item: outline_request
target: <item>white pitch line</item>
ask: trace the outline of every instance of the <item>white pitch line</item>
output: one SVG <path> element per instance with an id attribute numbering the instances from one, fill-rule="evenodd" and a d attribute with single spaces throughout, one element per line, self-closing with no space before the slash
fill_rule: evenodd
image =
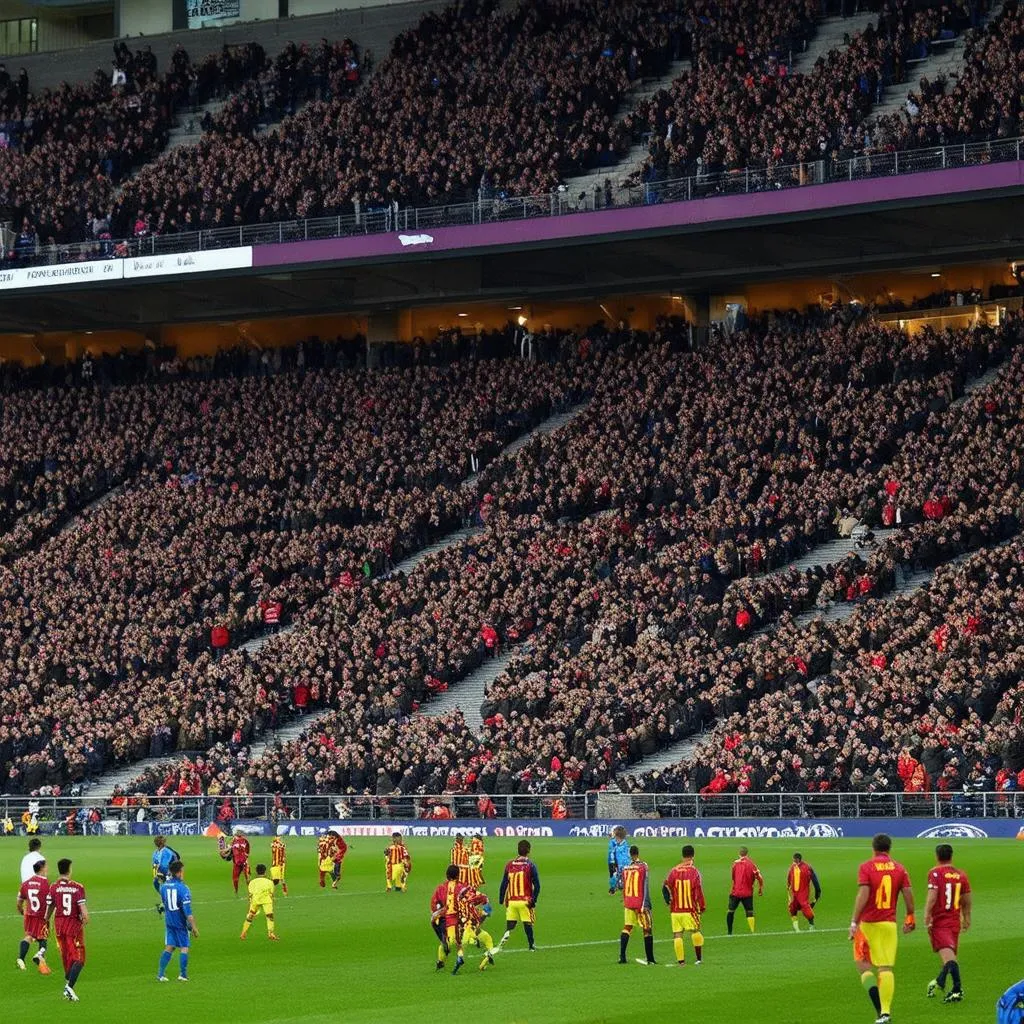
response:
<path id="1" fill-rule="evenodd" d="M 742 933 L 738 932 L 731 935 L 709 935 L 705 933 L 706 945 L 709 940 L 713 943 L 722 940 L 765 937 L 777 937 L 795 934 L 807 935 L 818 934 L 829 934 L 846 933 L 848 928 L 817 928 L 812 931 L 806 930 L 796 933 L 791 929 L 766 932 Z M 536 951 L 540 952 L 553 949 L 564 949 L 588 947 L 603 945 L 618 945 L 618 939 L 603 939 L 580 942 L 555 944 L 539 944 Z M 500 950 L 500 955 L 529 952 L 529 948 L 521 948 L 509 949 Z"/>

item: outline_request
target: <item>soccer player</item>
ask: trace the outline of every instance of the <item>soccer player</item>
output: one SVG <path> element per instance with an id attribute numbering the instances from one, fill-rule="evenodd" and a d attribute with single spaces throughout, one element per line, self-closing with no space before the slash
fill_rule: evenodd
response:
<path id="1" fill-rule="evenodd" d="M 804 862 L 801 853 L 794 853 L 792 863 L 787 876 L 787 891 L 789 896 L 788 911 L 791 917 L 794 931 L 799 931 L 798 915 L 802 913 L 808 922 L 810 931 L 814 929 L 815 922 L 813 909 L 820 898 L 821 890 L 818 878 L 813 868 Z M 812 885 L 814 890 L 814 898 L 810 899 L 810 889 Z"/>
<path id="2" fill-rule="evenodd" d="M 702 877 L 694 865 L 695 850 L 691 844 L 682 847 L 682 861 L 670 871 L 663 885 L 663 896 L 669 907 L 674 940 L 674 950 L 679 966 L 685 966 L 684 934 L 690 933 L 696 963 L 702 963 L 703 936 L 700 930 L 700 918 L 707 908 L 702 886 Z"/>
<path id="3" fill-rule="evenodd" d="M 445 881 L 436 888 L 431 898 L 431 924 L 439 941 L 436 965 L 436 970 L 440 971 L 444 968 L 453 943 L 460 947 L 455 968 L 453 974 L 458 972 L 464 961 L 461 951 L 461 942 L 458 901 L 460 886 L 458 865 L 451 864 L 447 867 Z"/>
<path id="4" fill-rule="evenodd" d="M 193 916 L 190 891 L 183 879 L 183 862 L 177 858 L 167 865 L 168 878 L 160 886 L 161 903 L 164 909 L 165 935 L 165 945 L 159 961 L 157 982 L 167 982 L 166 970 L 176 950 L 179 954 L 179 982 L 188 982 L 188 962 L 191 937 L 199 937 Z"/>
<path id="5" fill-rule="evenodd" d="M 470 845 L 469 863 L 470 867 L 470 883 L 473 887 L 478 889 L 484 882 L 482 871 L 485 859 L 485 847 L 483 838 L 478 835 L 472 838 Z"/>
<path id="6" fill-rule="evenodd" d="M 629 846 L 626 828 L 620 825 L 613 828 L 608 847 L 609 894 L 613 895 L 616 891 L 618 886 L 619 873 L 629 862 Z"/>
<path id="7" fill-rule="evenodd" d="M 456 833 L 454 843 L 450 855 L 450 863 L 459 868 L 459 879 L 462 884 L 470 884 L 470 870 L 469 866 L 470 850 L 465 846 L 463 834 Z"/>
<path id="8" fill-rule="evenodd" d="M 748 926 L 751 933 L 755 932 L 755 920 L 753 898 L 755 880 L 758 886 L 758 897 L 763 896 L 764 879 L 756 865 L 749 857 L 747 847 L 739 847 L 739 857 L 732 865 L 732 887 L 730 892 L 726 922 L 728 935 L 732 935 L 735 911 L 738 906 L 743 905 Z"/>
<path id="9" fill-rule="evenodd" d="M 970 929 L 972 900 L 970 883 L 965 872 L 953 866 L 953 848 L 948 844 L 940 844 L 936 849 L 937 864 L 928 874 L 925 916 L 925 925 L 933 948 L 943 964 L 939 976 L 927 984 L 927 997 L 933 998 L 937 989 L 944 991 L 946 978 L 952 978 L 952 988 L 943 1001 L 947 1003 L 962 1002 L 963 996 L 959 964 L 957 958 L 960 932 Z"/>
<path id="10" fill-rule="evenodd" d="M 892 837 L 880 832 L 872 840 L 873 858 L 861 864 L 858 873 L 858 888 L 849 933 L 850 939 L 855 942 L 855 961 L 861 974 L 861 981 L 876 1010 L 876 1024 L 889 1024 L 895 985 L 893 969 L 896 957 L 898 941 L 896 910 L 898 898 L 902 892 L 906 913 L 903 926 L 904 935 L 914 930 L 914 901 L 910 880 L 903 866 L 891 858 Z"/>
<path id="11" fill-rule="evenodd" d="M 317 845 L 317 853 L 319 877 L 319 884 L 321 888 L 326 888 L 326 877 L 333 872 L 335 839 L 334 833 L 328 832 L 319 837 Z"/>
<path id="12" fill-rule="evenodd" d="M 65 976 L 64 998 L 73 1002 L 80 1001 L 75 986 L 86 961 L 86 950 L 84 940 L 84 928 L 89 922 L 85 888 L 71 877 L 72 860 L 65 858 L 58 861 L 58 880 L 50 886 L 47 895 L 47 921 L 54 920 L 56 939 L 61 952 Z"/>
<path id="13" fill-rule="evenodd" d="M 390 892 L 393 887 L 396 891 L 405 892 L 407 885 L 407 879 L 411 869 L 411 857 L 405 845 L 400 832 L 392 832 L 392 843 L 385 849 L 385 870 L 386 892 Z"/>
<path id="14" fill-rule="evenodd" d="M 286 860 L 286 847 L 284 841 L 279 836 L 275 836 L 271 843 L 271 860 L 270 877 L 275 886 L 280 883 L 283 895 L 287 896 L 288 892 L 285 876 Z"/>
<path id="15" fill-rule="evenodd" d="M 343 837 L 338 833 L 332 832 L 334 843 L 332 854 L 332 889 L 337 889 L 342 875 L 343 860 L 348 851 L 348 846 Z"/>
<path id="16" fill-rule="evenodd" d="M 16 906 L 17 912 L 23 916 L 24 928 L 24 936 L 19 947 L 19 953 L 16 963 L 19 970 L 26 970 L 25 960 L 33 940 L 37 943 L 37 951 L 32 960 L 42 975 L 49 975 L 51 971 L 45 960 L 47 946 L 48 926 L 46 916 L 48 886 L 46 861 L 37 854 L 32 876 L 20 885 Z"/>
<path id="17" fill-rule="evenodd" d="M 250 903 L 248 912 L 242 926 L 241 939 L 245 940 L 250 927 L 256 917 L 262 909 L 266 919 L 267 935 L 269 940 L 276 941 L 280 938 L 276 935 L 274 915 L 274 884 L 267 876 L 267 867 L 263 864 L 256 864 L 256 877 L 251 879 L 248 885 L 248 891 Z"/>
<path id="18" fill-rule="evenodd" d="M 491 913 L 492 908 L 487 895 L 473 886 L 461 886 L 457 894 L 460 923 L 462 930 L 459 952 L 459 960 L 464 962 L 462 955 L 462 945 L 466 943 L 484 947 L 484 955 L 478 968 L 482 971 L 494 964 L 493 950 L 494 946 L 493 937 L 483 928 L 487 918 Z"/>
<path id="19" fill-rule="evenodd" d="M 526 840 L 520 840 L 517 848 L 518 856 L 506 864 L 499 892 L 499 902 L 506 906 L 506 929 L 498 945 L 499 951 L 503 948 L 518 922 L 522 921 L 530 952 L 535 950 L 534 928 L 536 903 L 540 893 L 540 880 L 536 866 L 530 859 L 531 844 Z"/>
<path id="20" fill-rule="evenodd" d="M 41 838 L 34 837 L 29 840 L 28 847 L 28 851 L 22 858 L 20 864 L 20 881 L 24 883 L 34 876 L 35 864 L 39 861 L 45 859 L 41 851 L 42 843 Z"/>
<path id="21" fill-rule="evenodd" d="M 653 938 L 653 929 L 649 888 L 649 873 L 647 864 L 639 859 L 639 848 L 634 845 L 629 848 L 630 863 L 620 871 L 618 883 L 623 892 L 624 924 L 620 937 L 620 951 L 619 964 L 628 963 L 626 952 L 633 927 L 638 926 L 643 930 L 645 951 L 645 959 L 637 958 L 637 963 L 644 965 L 655 965 Z"/>
<path id="22" fill-rule="evenodd" d="M 159 898 L 161 891 L 161 887 L 169 875 L 169 865 L 174 861 L 180 859 L 175 851 L 166 845 L 166 839 L 163 835 L 154 836 L 154 845 L 155 849 L 152 858 L 153 886 Z M 166 910 L 162 900 L 156 906 L 157 913 L 162 913 Z"/>
<path id="23" fill-rule="evenodd" d="M 240 831 L 236 831 L 231 841 L 230 849 L 232 864 L 232 882 L 235 894 L 239 895 L 239 880 L 243 873 L 248 883 L 251 876 L 249 864 L 250 846 L 249 840 Z"/>

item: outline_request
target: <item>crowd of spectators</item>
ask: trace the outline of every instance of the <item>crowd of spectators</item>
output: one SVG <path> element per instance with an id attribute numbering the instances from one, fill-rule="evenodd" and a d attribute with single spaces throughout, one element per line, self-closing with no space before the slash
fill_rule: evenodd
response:
<path id="1" fill-rule="evenodd" d="M 163 73 L 157 71 L 155 56 L 148 49 L 133 56 L 116 48 L 113 75 L 99 70 L 90 84 L 68 85 L 22 96 L 19 84 L 16 99 L 4 108 L 6 147 L 0 150 L 0 203 L 14 223 L 17 236 L 13 251 L 14 259 L 30 259 L 38 247 L 93 241 L 101 247 L 113 237 L 129 237 L 149 229 L 146 212 L 123 223 L 113 221 L 114 189 L 137 167 L 155 158 L 165 147 L 178 110 L 187 104 L 203 102 L 224 87 L 235 87 L 258 70 L 264 58 L 261 47 L 227 47 L 195 63 L 180 46 Z"/>
<path id="2" fill-rule="evenodd" d="M 847 45 L 818 59 L 812 68 L 794 69 L 788 53 L 778 45 L 777 33 L 762 31 L 778 9 L 736 2 L 713 5 L 716 10 L 734 11 L 736 24 L 725 24 L 714 44 L 696 47 L 691 69 L 685 71 L 669 86 L 641 104 L 625 121 L 634 138 L 650 134 L 650 156 L 641 176 L 648 182 L 757 168 L 767 170 L 815 161 L 846 160 L 873 145 L 866 118 L 885 89 L 904 80 L 908 61 L 920 56 L 932 39 L 960 32 L 976 22 L 981 5 L 968 0 L 957 2 L 906 0 L 885 4 L 876 20 L 849 39 Z"/>
<path id="3" fill-rule="evenodd" d="M 94 748 L 102 764 L 147 753 L 158 727 L 170 726 L 175 748 L 206 748 L 243 718 L 251 733 L 254 712 L 268 713 L 239 641 L 268 625 L 270 608 L 279 626 L 326 591 L 380 575 L 390 563 L 461 522 L 468 512 L 458 484 L 518 433 L 586 392 L 595 365 L 574 360 L 546 364 L 477 360 L 383 372 L 324 370 L 178 381 L 114 389 L 130 406 L 131 431 L 100 432 L 95 444 L 101 449 L 113 436 L 142 462 L 106 502 L 0 569 L 0 589 L 10 611 L 0 630 L 0 645 L 11 668 L 3 693 L 12 717 L 4 724 L 0 751 L 16 763 L 8 787 L 39 778 L 82 775 Z"/>
<path id="4" fill-rule="evenodd" d="M 637 0 L 621 5 L 589 0 L 547 0 L 510 6 L 494 0 L 467 0 L 431 14 L 402 35 L 360 88 L 374 61 L 349 39 L 289 44 L 271 60 L 257 44 L 224 48 L 194 65 L 180 47 L 161 75 L 149 47 L 132 55 L 122 42 L 115 47 L 114 73 L 97 72 L 95 82 L 32 95 L 25 79 L 0 74 L 3 199 L 16 224 L 16 257 L 26 260 L 38 246 L 209 230 L 349 214 L 358 228 L 368 210 L 549 193 L 574 172 L 613 165 L 640 137 L 651 139 L 646 181 L 831 161 L 893 148 L 1015 134 L 1020 97 L 998 86 L 1015 68 L 1017 38 L 1024 24 L 1016 1 L 968 47 L 965 71 L 948 95 L 945 82 L 924 83 L 903 114 L 871 125 L 868 115 L 886 88 L 905 81 L 909 64 L 927 54 L 931 43 L 971 31 L 988 9 L 987 0 L 898 0 L 878 6 L 878 19 L 807 69 L 798 66 L 825 9 L 815 0 L 756 6 L 736 0 Z M 161 155 L 177 110 L 215 96 L 228 99 L 222 111 L 202 117 L 200 141 Z M 618 115 L 636 82 L 688 57 L 690 68 L 623 118 Z"/>
<path id="5" fill-rule="evenodd" d="M 879 120 L 876 144 L 895 149 L 966 143 L 1015 137 L 1021 134 L 1022 99 L 1019 90 L 1007 85 L 1019 80 L 1024 42 L 1024 9 L 1017 0 L 1007 0 L 998 16 L 982 31 L 973 33 L 965 50 L 963 62 L 955 81 L 940 76 L 934 80 L 921 79 L 917 90 L 911 92 L 903 111 Z"/>
<path id="6" fill-rule="evenodd" d="M 991 394 L 954 404 L 965 380 L 1002 361 L 1019 340 L 1020 325 L 904 337 L 861 319 L 783 319 L 694 354 L 668 325 L 627 363 L 608 364 L 590 406 L 569 427 L 486 469 L 477 483 L 481 534 L 423 562 L 410 577 L 341 587 L 294 632 L 264 649 L 254 671 L 267 692 L 287 693 L 302 710 L 335 709 L 302 738 L 246 766 L 243 753 L 214 773 L 219 787 L 359 791 L 352 778 L 379 794 L 428 792 L 440 782 L 447 792 L 561 792 L 601 786 L 649 751 L 743 710 L 752 699 L 818 676 L 830 665 L 828 634 L 820 624 L 797 628 L 796 617 L 835 602 L 867 605 L 893 587 L 905 567 L 933 565 L 1011 535 L 1019 526 L 1013 440 L 994 436 L 1013 423 L 1017 409 L 990 409 Z M 474 737 L 459 723 L 415 717 L 421 701 L 456 682 L 496 650 L 517 644 L 513 660 L 488 693 L 483 733 Z M 890 505 L 904 529 L 879 547 L 818 570 L 771 572 L 855 519 L 881 526 Z M 395 744 L 395 730 L 406 726 L 415 742 Z"/>

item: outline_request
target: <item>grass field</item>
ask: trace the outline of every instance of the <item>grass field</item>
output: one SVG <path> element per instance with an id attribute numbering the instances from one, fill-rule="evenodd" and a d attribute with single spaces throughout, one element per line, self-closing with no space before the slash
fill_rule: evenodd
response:
<path id="1" fill-rule="evenodd" d="M 288 850 L 289 897 L 277 899 L 279 943 L 268 943 L 262 919 L 257 920 L 246 944 L 238 940 L 246 904 L 231 894 L 230 871 L 209 839 L 172 839 L 186 864 L 200 936 L 192 946 L 189 985 L 154 982 L 164 933 L 150 880 L 151 839 L 111 838 L 44 838 L 52 878 L 58 857 L 73 857 L 75 878 L 86 886 L 92 920 L 87 930 L 88 963 L 79 982 L 80 1004 L 63 1002 L 59 953 L 51 946 L 52 977 L 14 969 L 21 929 L 13 901 L 25 839 L 0 841 L 0 877 L 11 898 L 0 915 L 7 959 L 0 959 L 0 1006 L 27 1020 L 131 1021 L 360 1022 L 409 1021 L 421 1013 L 489 1024 L 623 1024 L 681 1020 L 789 1024 L 868 1022 L 874 1017 L 852 963 L 847 935 L 857 863 L 869 856 L 867 841 L 800 841 L 798 847 L 819 874 L 823 888 L 816 933 L 793 934 L 785 906 L 785 875 L 794 844 L 777 839 L 752 844 L 751 853 L 767 879 L 766 896 L 758 902 L 757 935 L 750 936 L 738 917 L 736 937 L 726 937 L 723 911 L 736 841 L 698 841 L 697 850 L 710 905 L 705 918 L 705 964 L 700 968 L 617 966 L 617 941 L 622 919 L 621 899 L 607 895 L 606 840 L 532 840 L 542 883 L 536 931 L 538 952 L 528 954 L 520 927 L 491 971 L 478 972 L 475 957 L 457 978 L 434 970 L 436 943 L 428 923 L 429 896 L 442 878 L 450 847 L 449 840 L 409 840 L 414 866 L 408 894 L 383 893 L 383 839 L 353 839 L 339 892 L 317 888 L 313 839 L 290 839 Z M 925 985 L 938 968 L 923 929 L 901 940 L 893 1018 L 898 1024 L 938 1020 L 993 1021 L 997 995 L 1024 974 L 1019 958 L 1024 932 L 1020 885 L 1023 844 L 988 839 L 958 844 L 956 863 L 970 874 L 975 891 L 974 926 L 961 943 L 965 1003 L 951 1006 L 924 997 Z M 909 868 L 922 909 L 925 877 L 933 862 L 931 842 L 902 840 L 893 851 Z M 678 858 L 680 841 L 644 840 L 640 846 L 657 885 Z M 514 854 L 514 840 L 489 839 L 484 887 L 495 903 L 503 863 Z M 655 906 L 656 953 L 662 962 L 673 962 L 667 912 L 658 897 Z M 269 859 L 269 839 L 252 838 L 254 861 Z M 500 909 L 489 928 L 496 941 L 503 929 Z M 642 939 L 634 937 L 629 956 L 642 955 Z M 168 973 L 177 976 L 177 957 Z"/>

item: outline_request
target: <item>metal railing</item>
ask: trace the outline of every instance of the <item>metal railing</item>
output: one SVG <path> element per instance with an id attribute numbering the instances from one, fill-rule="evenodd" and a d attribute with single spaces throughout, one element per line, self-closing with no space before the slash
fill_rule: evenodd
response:
<path id="1" fill-rule="evenodd" d="M 0 795 L 0 821 L 9 818 L 17 835 L 26 833 L 21 817 L 27 813 L 42 834 L 65 833 L 73 816 L 72 831 L 80 835 L 130 831 L 133 823 L 192 822 L 203 827 L 216 822 L 229 829 L 237 819 L 282 822 L 292 820 L 421 821 L 501 819 L 685 819 L 756 819 L 773 820 L 883 818 L 1024 818 L 1024 792 L 888 793 L 822 793 L 628 794 L 588 792 L 584 794 L 490 795 L 494 811 L 480 809 L 478 794 L 421 796 L 357 797 L 345 795 L 289 795 L 278 798 L 271 794 L 232 796 L 225 811 L 224 796 L 138 797 L 119 805 L 98 797 L 38 797 L 18 795 Z M 609 813 L 609 798 L 614 799 L 614 813 Z"/>
<path id="2" fill-rule="evenodd" d="M 427 207 L 387 207 L 350 214 L 271 223 L 207 229 L 198 231 L 42 247 L 7 261 L 11 266 L 31 266 L 75 262 L 88 259 L 139 258 L 179 253 L 389 233 L 417 233 L 437 228 L 496 223 L 689 201 L 721 196 L 766 192 L 817 185 L 1021 160 L 1022 138 L 990 140 L 896 152 L 863 154 L 842 161 L 820 160 L 788 165 L 698 174 L 683 178 L 624 185 L 614 190 L 611 205 L 605 203 L 603 190 L 574 194 L 566 187 L 545 194 L 517 197 L 481 193 L 475 200 Z M 614 176 L 615 167 L 608 169 L 609 178 Z"/>

